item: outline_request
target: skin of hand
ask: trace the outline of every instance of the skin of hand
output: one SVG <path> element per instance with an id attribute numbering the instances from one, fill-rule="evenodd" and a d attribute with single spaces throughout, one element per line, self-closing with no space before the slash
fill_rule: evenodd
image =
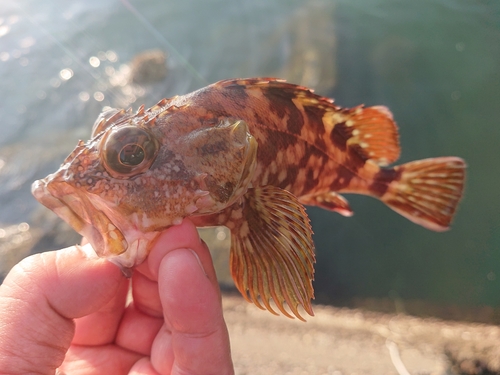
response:
<path id="1" fill-rule="evenodd" d="M 131 279 L 126 279 L 118 267 L 106 260 L 98 258 L 89 245 L 71 247 L 61 250 L 37 254 L 26 258 L 13 268 L 0 287 L 0 374 L 52 374 L 56 372 L 68 374 L 173 374 L 177 375 L 234 374 L 228 332 L 223 318 L 220 293 L 208 248 L 200 239 L 194 225 L 187 219 L 182 224 L 165 230 L 155 243 L 147 260 L 135 269 Z"/>

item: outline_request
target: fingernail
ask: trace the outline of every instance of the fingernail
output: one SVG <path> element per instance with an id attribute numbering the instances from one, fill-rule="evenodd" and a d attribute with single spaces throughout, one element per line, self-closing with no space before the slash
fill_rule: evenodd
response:
<path id="1" fill-rule="evenodd" d="M 86 258 L 91 259 L 98 259 L 99 257 L 94 250 L 91 244 L 90 243 L 86 243 L 84 246 L 76 245 L 75 246 Z"/>
<path id="2" fill-rule="evenodd" d="M 195 257 L 201 269 L 205 275 L 206 276 L 208 277 L 207 273 L 205 271 L 200 259 L 198 255 L 194 250 L 190 249 L 189 249 Z"/>

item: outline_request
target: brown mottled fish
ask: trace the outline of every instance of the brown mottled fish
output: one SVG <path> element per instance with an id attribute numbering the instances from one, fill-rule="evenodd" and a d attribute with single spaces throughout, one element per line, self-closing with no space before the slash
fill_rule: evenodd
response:
<path id="1" fill-rule="evenodd" d="M 33 194 L 43 204 L 54 211 L 90 241 L 97 253 L 126 269 L 143 262 L 160 231 L 189 217 L 199 226 L 226 225 L 231 231 L 231 272 L 237 287 L 246 299 L 274 313 L 271 300 L 284 315 L 301 319 L 299 306 L 312 316 L 314 248 L 310 224 L 303 205 L 315 205 L 348 216 L 353 215 L 348 203 L 340 193 L 353 193 L 374 196 L 410 220 L 431 230 L 442 231 L 448 228 L 462 194 L 466 167 L 462 158 L 442 157 L 415 161 L 391 168 L 385 167 L 399 158 L 398 131 L 390 111 L 384 106 L 343 108 L 305 88 L 272 78 L 222 80 L 190 94 L 162 100 L 150 109 L 141 108 L 136 112 L 112 109 L 101 114 L 95 123 L 90 141 L 79 143 L 57 172 L 33 183 Z"/>

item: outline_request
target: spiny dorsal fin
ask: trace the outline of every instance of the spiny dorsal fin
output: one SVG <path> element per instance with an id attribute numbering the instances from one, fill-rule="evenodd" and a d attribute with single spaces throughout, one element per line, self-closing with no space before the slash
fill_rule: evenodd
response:
<path id="1" fill-rule="evenodd" d="M 341 195 L 337 193 L 333 192 L 326 192 L 324 193 L 316 194 L 304 196 L 298 198 L 300 202 L 305 205 L 312 205 L 316 206 L 332 211 L 336 212 L 344 216 L 349 217 L 353 215 L 353 212 L 349 205 L 348 201 Z"/>
<path id="2" fill-rule="evenodd" d="M 273 125 L 277 129 L 293 135 L 317 147 L 327 154 L 331 152 L 331 145 L 324 143 L 329 138 L 334 147 L 342 149 L 348 148 L 361 157 L 364 161 L 370 160 L 375 163 L 382 166 L 392 163 L 398 159 L 400 152 L 397 128 L 389 109 L 383 106 L 364 107 L 360 106 L 349 109 L 344 109 L 335 105 L 332 99 L 317 95 L 310 89 L 273 78 L 255 78 L 220 81 L 214 85 L 226 89 L 244 87 L 247 92 L 258 90 L 251 94 L 255 97 L 260 97 L 261 102 L 267 103 L 267 108 L 257 107 L 254 111 L 274 114 L 281 120 Z"/>
<path id="3" fill-rule="evenodd" d="M 313 265 L 315 261 L 312 232 L 305 209 L 292 194 L 275 186 L 267 186 L 249 189 L 245 196 L 245 203 L 239 212 L 231 216 L 240 220 L 232 225 L 231 272 L 237 288 L 247 300 L 272 313 L 277 314 L 270 305 L 271 298 L 283 315 L 294 318 L 285 308 L 285 302 L 296 317 L 302 320 L 297 307 L 302 306 L 307 313 L 312 316 L 311 298 L 314 298 L 312 283 L 314 272 Z"/>
<path id="4" fill-rule="evenodd" d="M 139 108 L 136 113 L 137 116 L 141 116 L 144 115 L 145 110 L 145 106 L 143 103 Z"/>
<path id="5" fill-rule="evenodd" d="M 174 101 L 179 97 L 177 96 L 173 96 L 175 97 L 161 99 L 158 103 L 146 110 L 145 113 L 151 118 L 153 118 L 160 114 L 160 113 L 165 112 L 168 110 L 168 105 Z"/>
<path id="6" fill-rule="evenodd" d="M 340 113 L 330 112 L 325 116 L 324 120 L 326 128 L 331 128 L 331 139 L 335 142 L 342 141 L 365 160 L 370 160 L 379 165 L 384 166 L 393 163 L 398 159 L 400 154 L 399 137 L 397 128 L 391 113 L 388 108 L 381 106 L 367 107 L 360 106 L 350 109 L 344 109 Z"/>

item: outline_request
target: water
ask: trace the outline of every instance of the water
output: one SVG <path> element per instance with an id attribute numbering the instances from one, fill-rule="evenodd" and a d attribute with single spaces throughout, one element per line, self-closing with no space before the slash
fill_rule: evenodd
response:
<path id="1" fill-rule="evenodd" d="M 308 209 L 313 221 L 317 251 L 316 291 L 319 302 L 344 301 L 368 297 L 427 301 L 466 306 L 500 306 L 500 126 L 500 6 L 494 1 L 423 0 L 416 2 L 390 0 L 284 1 L 202 0 L 176 1 L 141 0 L 133 1 L 91 0 L 86 2 L 3 0 L 0 12 L 0 224 L 33 223 L 33 215 L 40 207 L 29 192 L 32 181 L 54 171 L 79 138 L 87 139 L 92 124 L 104 105 L 118 107 L 152 105 L 161 98 L 185 93 L 215 81 L 229 77 L 277 76 L 315 88 L 318 93 L 334 97 L 343 106 L 383 104 L 390 107 L 401 129 L 402 161 L 453 154 L 464 158 L 470 165 L 465 196 L 451 231 L 437 234 L 417 227 L 371 198 L 353 196 L 348 198 L 356 214 L 348 219 L 312 208 Z M 136 53 L 157 47 L 168 52 L 168 76 L 162 83 L 138 87 L 125 84 L 126 65 Z"/>

